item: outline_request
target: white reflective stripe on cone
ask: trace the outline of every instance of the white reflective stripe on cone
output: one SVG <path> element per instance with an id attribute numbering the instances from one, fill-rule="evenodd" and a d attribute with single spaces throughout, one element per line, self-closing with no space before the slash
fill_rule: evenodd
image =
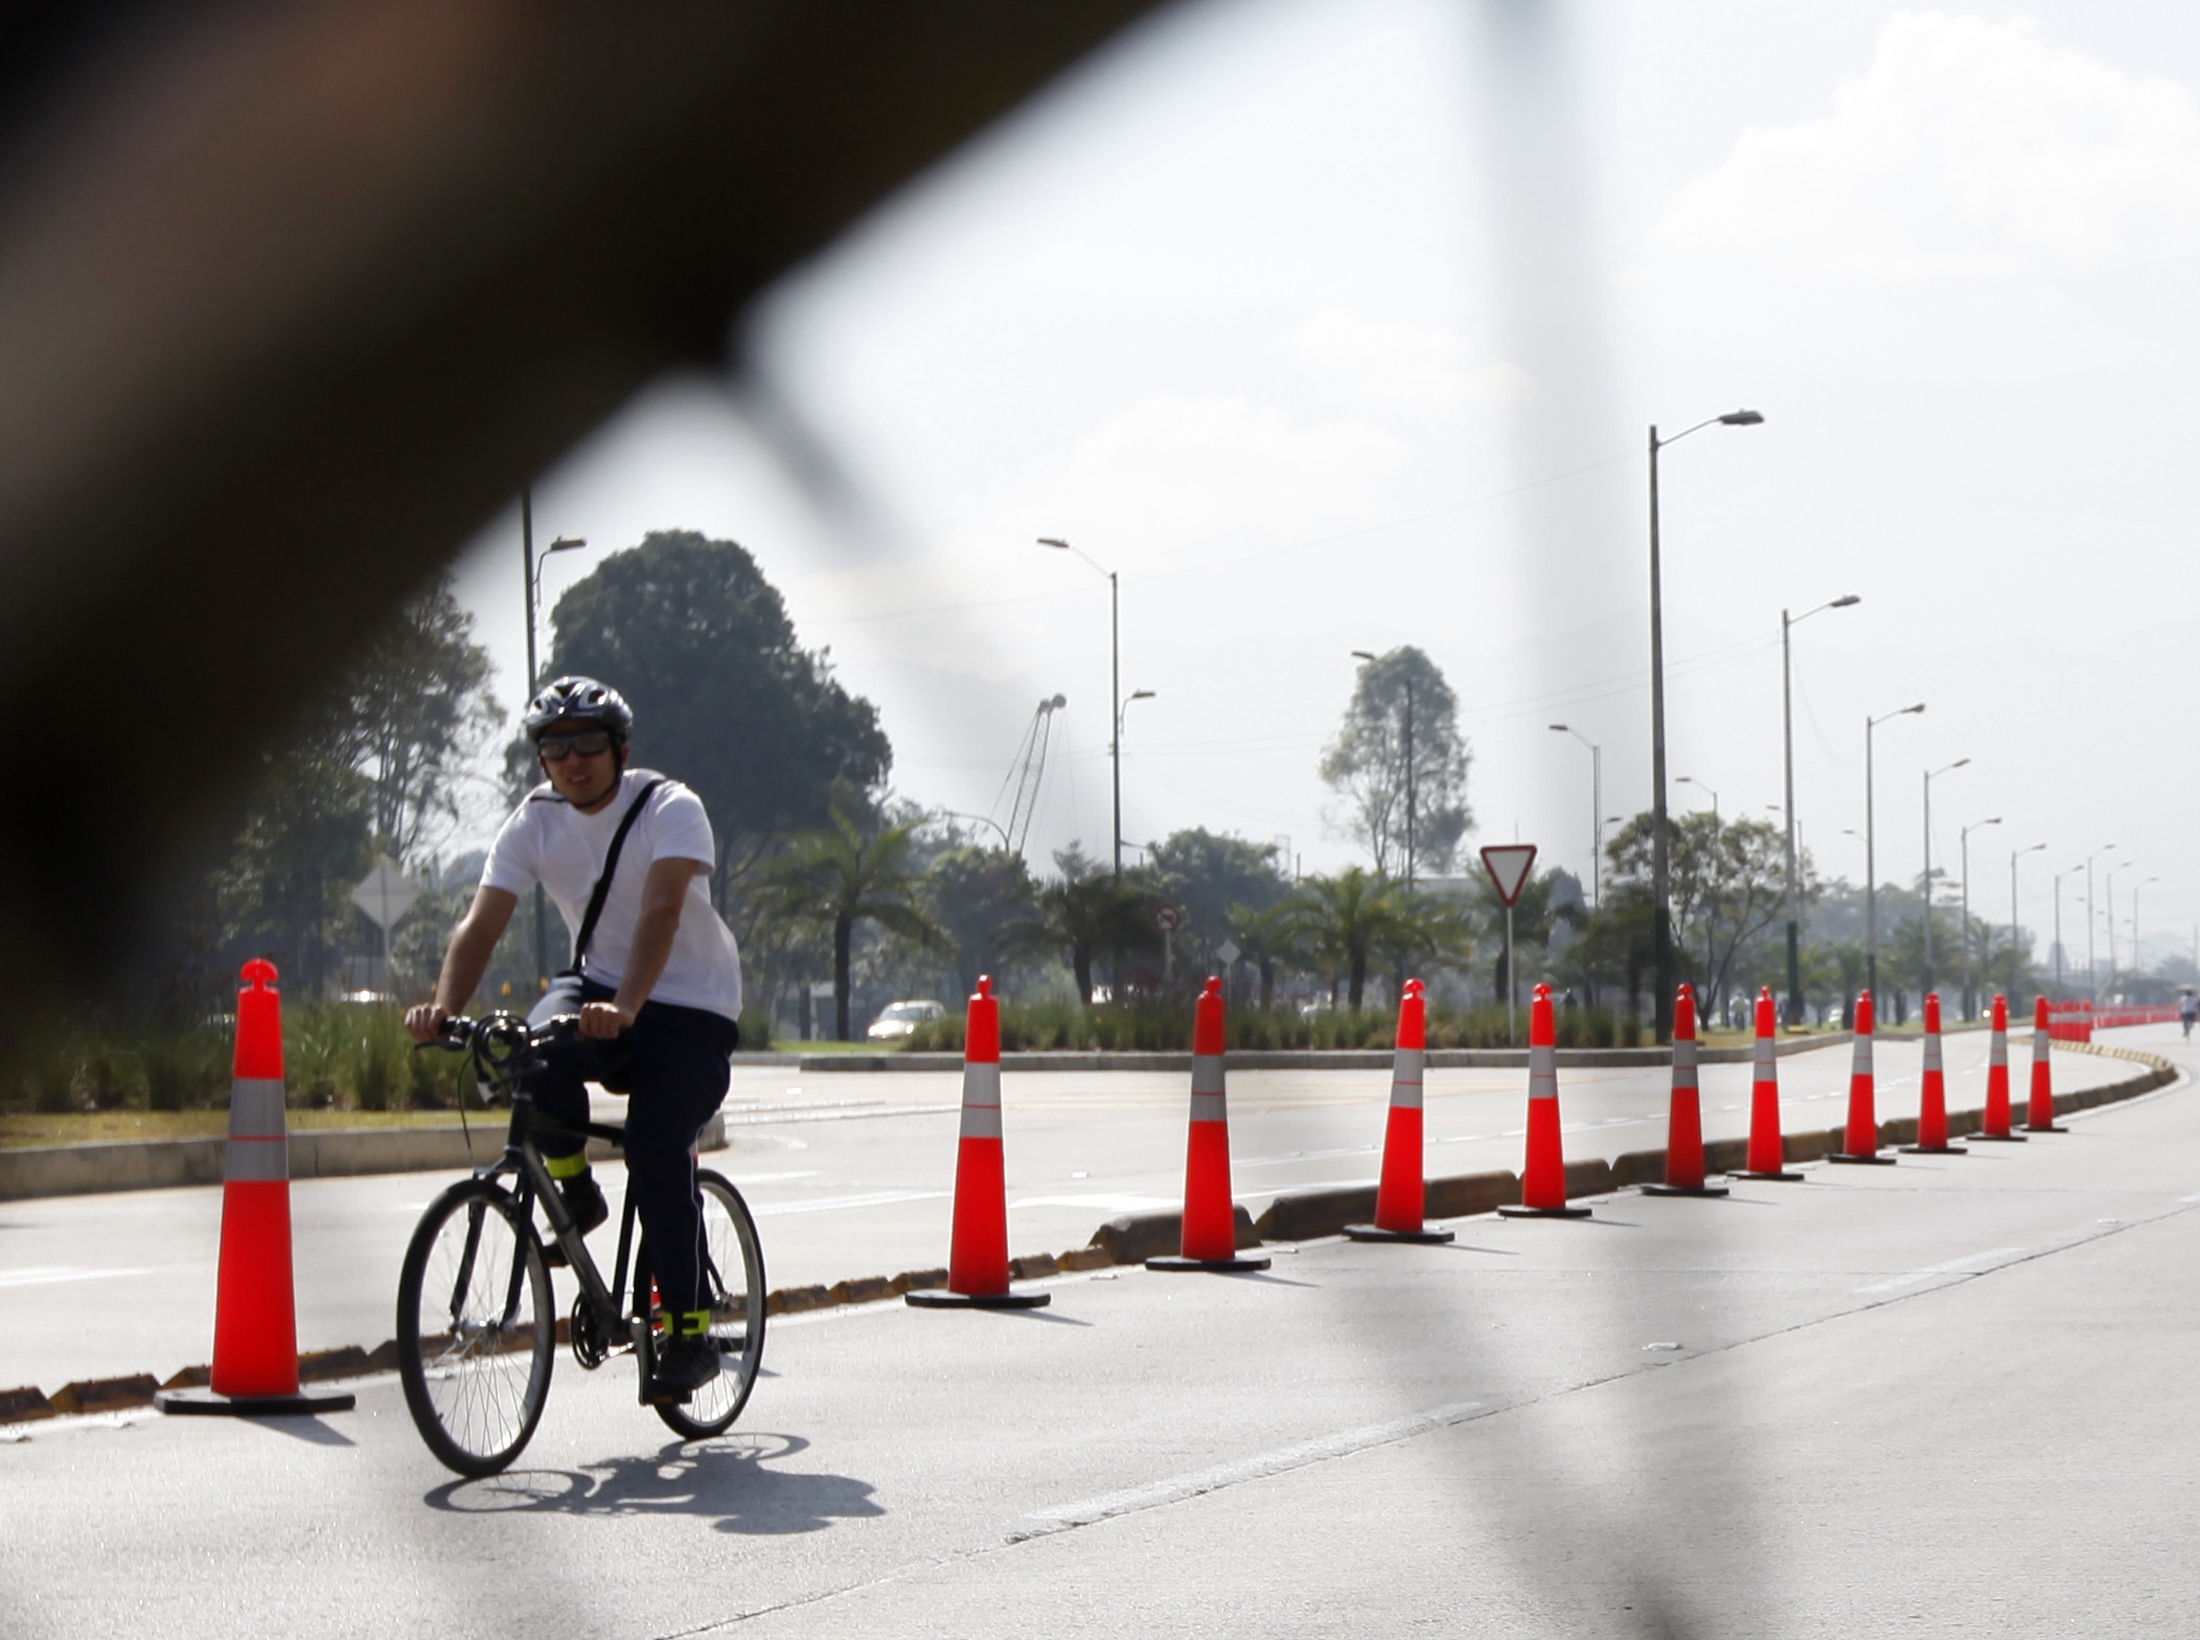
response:
<path id="1" fill-rule="evenodd" d="M 1223 1057 L 1218 1055 L 1195 1055 L 1192 1068 L 1191 1089 L 1194 1096 L 1223 1093 L 1225 1086 L 1225 1065 Z"/>
<path id="2" fill-rule="evenodd" d="M 1424 1054 L 1420 1049 L 1398 1049 L 1395 1054 L 1391 1101 L 1392 1107 L 1419 1108 L 1423 1105 Z"/>
<path id="3" fill-rule="evenodd" d="M 285 1181 L 289 1178 L 287 1138 L 232 1138 L 227 1142 L 225 1158 L 225 1180 L 229 1182 L 254 1182 Z"/>
<path id="4" fill-rule="evenodd" d="M 1556 1048 L 1549 1045 L 1532 1045 L 1530 1049 L 1530 1098 L 1557 1098 L 1556 1059 Z"/>
<path id="5" fill-rule="evenodd" d="M 1993 1066 L 2005 1066 L 2007 1062 L 2007 1043 L 2005 1034 L 1997 1032 L 1992 1034 L 1990 1042 L 1989 1064 Z"/>
<path id="6" fill-rule="evenodd" d="M 1754 1046 L 1753 1061 L 1757 1074 L 1755 1079 L 1761 1081 L 1769 1079 L 1768 1074 L 1776 1065 L 1775 1043 L 1770 1037 L 1756 1039 Z"/>
<path id="7" fill-rule="evenodd" d="M 2035 1029 L 2033 1036 L 2033 1055 L 2038 1056 L 2046 1054 L 2050 1048 L 2051 1037 L 2049 1031 L 2042 1029 Z"/>
<path id="8" fill-rule="evenodd" d="M 1867 1074 L 1872 1071 L 1872 1036 L 1868 1034 L 1858 1034 L 1854 1039 L 1852 1055 L 1852 1075 Z"/>
<path id="9" fill-rule="evenodd" d="M 1923 1069 L 1930 1071 L 1940 1071 L 1943 1066 L 1941 1037 L 1936 1033 L 1930 1033 L 1924 1038 L 1923 1061 Z"/>
<path id="10" fill-rule="evenodd" d="M 229 1131 L 231 1137 L 280 1138 L 286 1133 L 284 1082 L 279 1079 L 238 1079 L 233 1079 Z"/>
<path id="11" fill-rule="evenodd" d="M 1196 1122 L 1220 1122 L 1226 1120 L 1226 1096 L 1221 1092 L 1194 1092 L 1191 1101 L 1190 1121 Z"/>
<path id="12" fill-rule="evenodd" d="M 1675 1039 L 1671 1046 L 1672 1086 L 1677 1089 L 1682 1088 L 1692 1089 L 1698 1087 L 1698 1041 L 1691 1039 Z"/>

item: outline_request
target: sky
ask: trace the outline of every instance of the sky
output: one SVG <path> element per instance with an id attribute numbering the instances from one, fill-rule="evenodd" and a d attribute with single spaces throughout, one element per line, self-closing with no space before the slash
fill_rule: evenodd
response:
<path id="1" fill-rule="evenodd" d="M 2054 881 L 2097 850 L 2095 947 L 2129 962 L 2135 885 L 2146 959 L 2200 948 L 2200 883 L 2187 842 L 2200 776 L 2184 738 L 2200 624 L 2189 588 L 2200 367 L 2200 7 L 2163 3 L 1914 10 L 1853 0 L 1614 0 L 1540 7 L 1496 0 L 1212 0 L 1168 12 L 1004 123 L 775 290 L 732 341 L 744 371 L 657 382 L 533 487 L 536 535 L 589 541 L 544 566 L 547 598 L 653 528 L 695 529 L 743 543 L 785 594 L 799 637 L 882 712 L 900 797 L 1001 820 L 1016 747 L 1042 697 L 1066 694 L 1027 854 L 1109 847 L 1108 586 L 1088 564 L 1035 542 L 1061 536 L 1119 576 L 1125 695 L 1124 833 L 1136 845 L 1194 825 L 1277 843 L 1308 873 L 1357 857 L 1316 767 L 1352 693 L 1356 651 L 1418 645 L 1448 676 L 1471 748 L 1469 844 L 1535 842 L 1544 861 L 1587 872 L 1595 816 L 1585 738 L 1602 746 L 1603 813 L 1632 816 L 1650 804 L 1646 440 L 1748 406 L 1763 426 L 1708 426 L 1661 455 L 1671 800 L 1774 820 L 1782 792 L 1780 620 L 1853 592 L 1863 600 L 1794 629 L 1795 809 L 1804 844 L 1828 875 L 1864 876 L 1865 718 L 1926 702 L 1876 732 L 1877 875 L 1914 883 L 1923 861 L 1923 774 L 1969 758 L 1933 781 L 1933 863 L 1954 873 L 1968 825 L 1975 912 L 2006 920 L 2014 848 L 2023 924 L 2051 929 Z M 466 546 L 457 575 L 514 707 L 524 672 L 517 502 Z M 2064 939 L 2083 960 L 2084 870 L 2062 877 Z"/>

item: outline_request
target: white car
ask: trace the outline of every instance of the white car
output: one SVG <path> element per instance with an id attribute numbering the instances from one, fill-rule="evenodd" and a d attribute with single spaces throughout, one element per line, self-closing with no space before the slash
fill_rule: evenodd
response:
<path id="1" fill-rule="evenodd" d="M 889 1003 L 869 1026 L 866 1033 L 867 1039 L 874 1041 L 893 1041 L 907 1038 L 921 1025 L 944 1019 L 947 1011 L 942 1003 L 932 1000 L 902 1000 Z"/>

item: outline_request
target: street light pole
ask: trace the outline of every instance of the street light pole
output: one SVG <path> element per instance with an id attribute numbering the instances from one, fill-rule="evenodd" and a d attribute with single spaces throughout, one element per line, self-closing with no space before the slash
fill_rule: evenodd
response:
<path id="1" fill-rule="evenodd" d="M 1110 748 L 1112 771 L 1112 863 L 1114 876 L 1120 878 L 1122 871 L 1122 819 L 1121 716 L 1125 706 L 1120 687 L 1119 584 L 1117 572 L 1102 567 L 1087 554 L 1063 538 L 1037 537 L 1037 544 L 1053 549 L 1071 552 L 1108 580 L 1110 592 L 1111 666 L 1111 721 L 1115 729 Z"/>
<path id="2" fill-rule="evenodd" d="M 1567 733 L 1589 749 L 1592 756 L 1592 910 L 1601 910 L 1601 870 L 1602 848 L 1601 839 L 1604 820 L 1601 799 L 1601 747 L 1565 724 L 1551 724 L 1550 730 Z"/>
<path id="3" fill-rule="evenodd" d="M 2110 868 L 2104 874 L 2104 891 L 2106 902 L 2109 957 L 2107 978 L 2102 988 L 2104 992 L 2112 989 L 2117 966 L 2117 956 L 2114 923 L 2113 894 L 2113 879 L 2117 873 L 2132 866 L 2134 862 L 2124 861 Z"/>
<path id="4" fill-rule="evenodd" d="M 1926 708 L 1923 702 L 1875 717 L 1867 716 L 1866 756 L 1866 788 L 1867 916 L 1866 969 L 1867 989 L 1871 992 L 1876 1006 L 1878 999 L 1876 971 L 1877 938 L 1874 764 L 1874 732 L 1878 724 L 1899 716 L 1922 713 Z"/>
<path id="5" fill-rule="evenodd" d="M 2072 875 L 2084 868 L 2082 863 L 2054 875 L 2055 982 L 2058 993 L 2066 991 L 2065 962 L 2061 916 L 2061 882 L 2064 877 Z"/>
<path id="6" fill-rule="evenodd" d="M 2095 905 L 2093 891 L 2093 864 L 2100 854 L 2112 851 L 2119 846 L 2113 843 L 2095 850 L 2085 861 L 2086 879 L 2086 911 L 2088 923 L 2088 952 L 2087 981 L 2090 995 L 2098 1000 L 2099 980 L 2095 950 Z"/>
<path id="7" fill-rule="evenodd" d="M 1960 930 L 1962 941 L 1963 989 L 1963 1016 L 1966 1021 L 1976 1018 L 1968 909 L 1968 831 L 2001 824 L 2000 816 L 1967 825 L 1959 829 L 1959 846 L 1961 853 L 1962 893 Z"/>
<path id="8" fill-rule="evenodd" d="M 1924 845 L 1923 851 L 1924 871 L 1922 883 L 1923 917 L 1923 994 L 1930 994 L 1934 988 L 1932 953 L 1933 915 L 1933 892 L 1931 858 L 1931 781 L 1939 775 L 1966 766 L 1971 759 L 1965 757 L 1939 769 L 1925 772 L 1923 813 Z"/>
<path id="9" fill-rule="evenodd" d="M 1653 1001 L 1656 1039 L 1662 1043 L 1671 1039 L 1674 978 L 1669 890 L 1669 858 L 1659 501 L 1659 450 L 1713 423 L 1734 426 L 1759 425 L 1765 420 L 1758 411 L 1742 409 L 1702 421 L 1663 441 L 1654 423 L 1648 430 L 1650 617 L 1653 794 L 1653 909 L 1656 991 Z"/>
<path id="10" fill-rule="evenodd" d="M 2043 843 L 2012 851 L 2010 859 L 2010 924 L 2012 955 L 2012 991 L 2016 990 L 2015 981 L 2018 971 L 2016 967 L 2016 955 L 2019 936 L 2017 861 L 2024 855 L 2044 850 L 2048 845 Z M 2019 1000 L 2012 995 L 2011 1001 Z"/>
<path id="11" fill-rule="evenodd" d="M 1693 777 L 1683 776 L 1676 778 L 1675 784 L 1693 784 L 1708 793 L 1711 797 L 1714 816 L 1715 831 L 1719 823 L 1720 801 L 1718 792 L 1706 783 Z"/>
<path id="12" fill-rule="evenodd" d="M 532 699 L 539 681 L 537 639 L 540 565 L 553 553 L 581 548 L 587 543 L 579 538 L 556 538 L 538 560 L 532 544 L 531 486 L 522 486 L 523 593 L 524 597 L 526 676 L 522 697 L 523 705 Z M 547 904 L 544 888 L 539 882 L 534 889 L 534 942 L 538 981 L 546 981 L 549 976 L 547 946 Z"/>
<path id="13" fill-rule="evenodd" d="M 1785 815 L 1787 997 L 1785 1023 L 1793 1029 L 1803 1024 L 1799 951 L 1800 896 L 1798 869 L 1799 850 L 1794 795 L 1794 742 L 1792 728 L 1792 674 L 1790 632 L 1793 625 L 1827 609 L 1851 607 L 1862 601 L 1852 594 L 1832 600 L 1791 619 L 1785 607 L 1781 612 Z"/>

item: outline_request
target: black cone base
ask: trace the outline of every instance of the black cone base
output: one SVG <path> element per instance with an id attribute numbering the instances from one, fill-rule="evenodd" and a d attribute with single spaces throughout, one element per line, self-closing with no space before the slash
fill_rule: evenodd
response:
<path id="1" fill-rule="evenodd" d="M 2025 1134 L 2019 1133 L 1993 1134 L 1980 1132 L 1968 1135 L 1968 1143 L 1987 1142 L 2000 1142 L 2019 1143 L 2026 1142 Z"/>
<path id="2" fill-rule="evenodd" d="M 911 1307 L 930 1308 L 968 1308 L 1006 1310 L 1044 1307 L 1051 1302 L 1051 1292 L 1012 1292 L 997 1294 L 965 1295 L 942 1289 L 918 1289 L 905 1293 L 905 1303 Z"/>
<path id="3" fill-rule="evenodd" d="M 1772 1182 L 1800 1182 L 1806 1179 L 1806 1174 L 1790 1171 L 1757 1171 L 1741 1170 L 1728 1173 L 1728 1178 Z"/>
<path id="4" fill-rule="evenodd" d="M 1897 1148 L 1903 1153 L 1933 1155 L 1961 1155 L 1967 1153 L 1966 1145 L 1951 1143 L 1937 1146 L 1905 1145 Z"/>
<path id="5" fill-rule="evenodd" d="M 1448 1230 L 1421 1229 L 1412 1231 L 1388 1230 L 1373 1224 L 1345 1225 L 1343 1233 L 1347 1238 L 1357 1242 L 1395 1242 L 1429 1244 L 1449 1243 L 1455 1239 L 1455 1232 Z"/>
<path id="6" fill-rule="evenodd" d="M 1586 1207 L 1539 1208 L 1522 1205 L 1503 1205 L 1495 1209 L 1499 1215 L 1510 1218 L 1583 1218 L 1591 1216 L 1592 1210 Z"/>
<path id="7" fill-rule="evenodd" d="M 310 1393 L 255 1397 L 222 1397 L 204 1388 L 156 1392 L 153 1404 L 165 1414 L 244 1417 L 291 1416 L 354 1410 L 357 1398 L 350 1392 Z"/>
<path id="8" fill-rule="evenodd" d="M 1652 1196 L 1723 1197 L 1730 1193 L 1728 1187 L 1707 1185 L 1692 1187 L 1653 1183 L 1640 1186 L 1641 1194 Z"/>
<path id="9" fill-rule="evenodd" d="M 2055 1124 L 2040 1125 L 2027 1122 L 2025 1126 L 2025 1133 L 2064 1133 L 2069 1131 L 2067 1127 Z"/>
<path id="10" fill-rule="evenodd" d="M 1829 1154 L 1824 1159 L 1830 1163 L 1857 1165 L 1895 1165 L 1896 1157 L 1873 1154 L 1855 1154 L 1842 1152 Z"/>
<path id="11" fill-rule="evenodd" d="M 1203 1260 L 1174 1255 L 1148 1258 L 1144 1266 L 1150 1270 L 1164 1272 L 1248 1273 L 1270 1269 L 1271 1260 L 1264 1256 Z"/>

